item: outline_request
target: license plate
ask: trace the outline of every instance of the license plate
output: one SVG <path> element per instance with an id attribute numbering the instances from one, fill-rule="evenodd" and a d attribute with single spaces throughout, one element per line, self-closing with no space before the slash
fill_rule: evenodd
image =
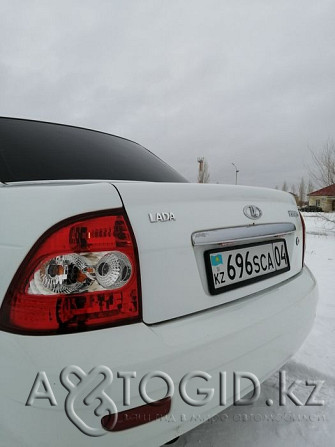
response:
<path id="1" fill-rule="evenodd" d="M 209 290 L 212 295 L 217 294 L 256 282 L 281 274 L 290 270 L 290 264 L 285 240 L 281 239 L 267 242 L 256 243 L 207 251 L 205 253 L 205 261 Z"/>

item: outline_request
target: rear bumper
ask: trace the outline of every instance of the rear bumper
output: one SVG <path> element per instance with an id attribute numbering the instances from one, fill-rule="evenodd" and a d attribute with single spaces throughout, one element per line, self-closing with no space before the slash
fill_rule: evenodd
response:
<path id="1" fill-rule="evenodd" d="M 257 294 L 195 315 L 161 324 L 149 326 L 142 323 L 121 327 L 70 335 L 42 337 L 22 336 L 0 332 L 1 369 L 0 382 L 1 446 L 59 446 L 63 445 L 82 446 L 132 446 L 158 446 L 198 425 L 203 420 L 223 410 L 219 400 L 220 372 L 225 372 L 227 380 L 226 389 L 227 406 L 233 402 L 233 373 L 237 371 L 252 372 L 261 382 L 283 365 L 298 349 L 311 329 L 315 317 L 317 298 L 317 287 L 314 277 L 305 266 L 301 273 L 279 285 Z M 105 365 L 113 371 L 114 377 L 112 384 L 106 390 L 116 404 L 119 411 L 125 410 L 122 404 L 124 380 L 117 377 L 117 372 L 134 371 L 137 377 L 131 380 L 130 392 L 131 408 L 144 404 L 138 393 L 139 382 L 148 372 L 162 371 L 172 378 L 175 386 L 170 414 L 165 418 L 122 432 L 110 433 L 97 437 L 90 437 L 80 431 L 68 418 L 64 410 L 64 403 L 68 393 L 60 381 L 60 374 L 63 368 L 70 365 L 77 365 L 86 373 L 100 365 Z M 197 388 L 214 389 L 214 396 L 206 405 L 194 407 L 185 403 L 180 396 L 178 385 L 183 376 L 191 371 L 203 371 L 212 376 L 207 383 L 202 379 L 193 379 L 187 387 L 188 394 L 195 399 L 201 400 L 202 396 L 197 396 Z M 58 405 L 50 406 L 49 399 L 36 399 L 31 407 L 25 405 L 36 376 L 39 371 L 44 371 Z M 74 408 L 77 414 L 90 426 L 99 426 L 100 419 L 93 414 L 94 405 L 88 407 L 83 404 L 84 393 L 73 395 Z M 155 400 L 163 398 L 167 388 L 161 379 L 153 379 L 148 383 L 147 392 Z M 242 395 L 250 390 L 250 382 L 246 381 Z"/>

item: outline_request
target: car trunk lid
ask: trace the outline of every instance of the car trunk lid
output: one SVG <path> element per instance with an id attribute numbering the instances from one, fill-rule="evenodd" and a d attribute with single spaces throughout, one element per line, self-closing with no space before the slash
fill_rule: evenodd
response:
<path id="1" fill-rule="evenodd" d="M 299 272 L 302 266 L 302 232 L 301 223 L 294 198 L 289 194 L 270 189 L 223 185 L 154 183 L 113 183 L 119 192 L 132 226 L 138 246 L 142 288 L 143 320 L 149 324 L 156 323 L 212 308 L 253 294 L 286 280 Z M 242 249 L 249 244 L 268 244 L 267 250 L 271 250 L 271 241 L 278 245 L 278 241 L 285 241 L 289 262 L 289 268 L 283 268 L 280 273 L 212 293 L 209 267 L 207 266 L 210 253 L 221 253 L 225 250 Z M 262 215 L 252 216 L 253 212 Z"/>

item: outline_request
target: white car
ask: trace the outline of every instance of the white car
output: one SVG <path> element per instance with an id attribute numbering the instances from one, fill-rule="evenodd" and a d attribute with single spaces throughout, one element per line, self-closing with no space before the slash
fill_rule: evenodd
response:
<path id="1" fill-rule="evenodd" d="M 0 446 L 159 446 L 177 437 L 224 409 L 243 396 L 276 371 L 297 351 L 311 329 L 316 312 L 317 288 L 315 279 L 304 263 L 305 228 L 293 197 L 281 191 L 243 186 L 191 184 L 161 160 L 138 144 L 119 137 L 81 128 L 27 120 L 0 118 L 0 380 Z"/>

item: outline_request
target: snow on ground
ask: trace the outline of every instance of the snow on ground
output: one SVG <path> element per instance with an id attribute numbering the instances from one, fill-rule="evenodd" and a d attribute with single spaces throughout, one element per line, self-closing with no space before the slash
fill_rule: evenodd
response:
<path id="1" fill-rule="evenodd" d="M 208 447 L 283 447 L 300 447 L 306 446 L 331 447 L 335 445 L 335 224 L 326 219 L 332 219 L 335 223 L 335 213 L 330 214 L 318 213 L 305 213 L 304 216 L 307 230 L 306 263 L 316 276 L 319 286 L 319 300 L 317 317 L 312 331 L 299 351 L 282 369 L 286 371 L 288 384 L 300 379 L 304 382 L 295 388 L 294 392 L 304 403 L 313 387 L 306 387 L 305 380 L 325 381 L 317 395 L 317 400 L 324 400 L 324 406 L 295 406 L 291 401 L 285 406 L 279 406 L 278 395 L 279 372 L 262 384 L 260 397 L 254 405 L 241 407 L 233 406 L 181 437 L 173 446 L 178 447 L 189 447 L 202 445 Z M 271 397 L 275 404 L 268 408 L 265 403 Z"/>

